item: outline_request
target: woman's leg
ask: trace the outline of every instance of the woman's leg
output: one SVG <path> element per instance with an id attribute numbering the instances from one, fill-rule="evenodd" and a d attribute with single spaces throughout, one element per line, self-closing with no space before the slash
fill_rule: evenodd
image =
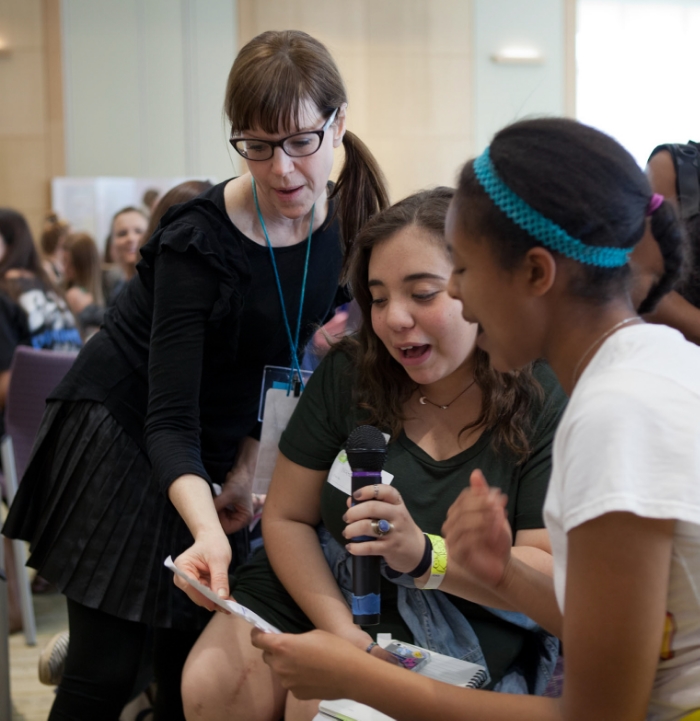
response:
<path id="1" fill-rule="evenodd" d="M 153 667 L 156 684 L 156 694 L 153 721 L 185 721 L 182 702 L 181 690 L 182 672 L 189 653 L 200 635 L 200 631 L 192 631 L 173 629 L 154 629 Z"/>
<path id="2" fill-rule="evenodd" d="M 151 630 L 144 624 L 124 620 L 84 606 L 68 599 L 68 608 L 70 639 L 65 669 L 48 721 L 117 721 L 123 708 L 136 691 L 135 686 L 144 657 L 149 652 L 148 645 L 152 642 Z"/>
<path id="3" fill-rule="evenodd" d="M 250 640 L 251 626 L 237 617 L 216 613 L 201 635 L 189 656 L 183 672 L 182 695 L 187 721 L 277 721 L 283 716 L 286 692 L 262 658 L 262 652 L 252 646 Z"/>

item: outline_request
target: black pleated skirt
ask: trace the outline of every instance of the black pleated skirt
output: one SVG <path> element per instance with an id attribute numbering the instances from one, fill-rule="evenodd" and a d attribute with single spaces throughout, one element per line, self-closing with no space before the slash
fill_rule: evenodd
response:
<path id="1" fill-rule="evenodd" d="M 31 553 L 28 563 L 69 598 L 81 604 L 124 619 L 163 628 L 202 629 L 212 614 L 192 603 L 173 583 L 172 573 L 163 567 L 163 561 L 170 554 L 174 558 L 194 542 L 191 534 L 175 509 L 155 483 L 148 457 L 102 404 L 90 401 L 53 401 L 48 404 L 29 463 L 2 532 L 8 536 L 29 541 Z"/>

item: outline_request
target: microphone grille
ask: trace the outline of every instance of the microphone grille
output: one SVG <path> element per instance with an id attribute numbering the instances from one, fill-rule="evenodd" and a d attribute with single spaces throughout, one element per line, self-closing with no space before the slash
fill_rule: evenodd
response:
<path id="1" fill-rule="evenodd" d="M 363 425 L 355 429 L 350 435 L 346 443 L 346 450 L 350 466 L 354 469 L 375 470 L 381 470 L 385 461 L 387 444 L 383 434 L 375 426 Z"/>

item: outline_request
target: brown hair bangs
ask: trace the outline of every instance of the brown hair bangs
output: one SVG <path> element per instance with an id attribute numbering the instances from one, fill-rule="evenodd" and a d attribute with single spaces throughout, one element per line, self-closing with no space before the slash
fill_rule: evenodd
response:
<path id="1" fill-rule="evenodd" d="M 335 62 L 324 45 L 302 31 L 268 31 L 254 38 L 240 51 L 229 74 L 224 109 L 231 124 L 232 134 L 240 134 L 247 130 L 259 129 L 266 133 L 291 132 L 302 127 L 304 106 L 310 100 L 326 118 L 347 100 L 347 93 Z"/>

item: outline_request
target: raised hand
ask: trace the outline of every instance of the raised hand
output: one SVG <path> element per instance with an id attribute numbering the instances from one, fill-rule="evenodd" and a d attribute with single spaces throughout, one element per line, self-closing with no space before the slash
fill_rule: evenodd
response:
<path id="1" fill-rule="evenodd" d="M 356 556 L 373 555 L 382 556 L 391 568 L 404 573 L 413 571 L 422 559 L 425 548 L 425 538 L 420 528 L 416 525 L 402 500 L 400 493 L 393 486 L 386 484 L 378 484 L 373 486 L 367 486 L 357 491 L 356 501 L 365 501 L 349 508 L 343 518 L 347 524 L 343 532 L 344 537 L 349 539 L 360 536 L 372 536 L 378 540 L 347 544 L 347 550 Z M 383 535 L 378 531 L 376 522 L 381 520 L 387 523 L 388 532 Z"/>
<path id="2" fill-rule="evenodd" d="M 442 530 L 446 543 L 450 563 L 456 563 L 466 570 L 479 582 L 491 588 L 495 588 L 501 583 L 510 560 L 513 540 L 512 533 L 505 511 L 508 497 L 498 489 L 489 487 L 481 471 L 476 469 L 470 476 L 470 488 L 465 489 L 450 508 Z"/>

